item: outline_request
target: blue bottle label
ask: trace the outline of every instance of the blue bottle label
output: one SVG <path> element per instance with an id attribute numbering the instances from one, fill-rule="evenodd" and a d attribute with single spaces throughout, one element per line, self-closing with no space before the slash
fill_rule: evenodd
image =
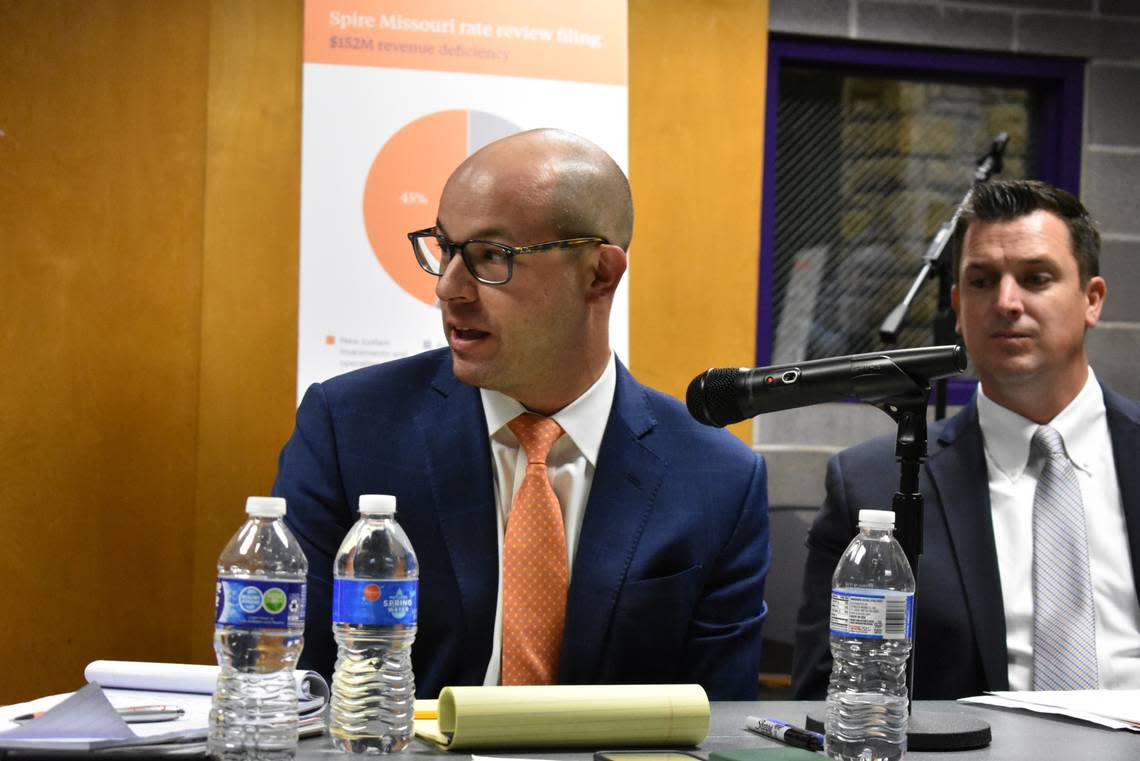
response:
<path id="1" fill-rule="evenodd" d="M 264 580 L 228 577 L 218 577 L 216 589 L 216 624 L 252 628 L 296 628 L 304 626 L 306 603 L 306 583 L 301 581 Z"/>
<path id="2" fill-rule="evenodd" d="M 831 598 L 830 629 L 833 635 L 882 640 L 910 639 L 913 635 L 913 593 L 874 589 L 834 589 Z"/>
<path id="3" fill-rule="evenodd" d="M 417 625 L 418 579 L 386 580 L 334 578 L 332 622 L 361 625 Z"/>

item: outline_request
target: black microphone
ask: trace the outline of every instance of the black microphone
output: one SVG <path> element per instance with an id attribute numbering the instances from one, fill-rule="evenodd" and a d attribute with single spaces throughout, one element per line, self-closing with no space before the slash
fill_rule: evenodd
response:
<path id="1" fill-rule="evenodd" d="M 713 368 L 698 376 L 689 384 L 686 397 L 688 409 L 695 419 L 707 425 L 720 427 L 765 413 L 851 398 L 873 403 L 929 391 L 929 381 L 959 373 L 966 368 L 967 360 L 965 350 L 955 344 L 852 355 L 763 368 Z"/>

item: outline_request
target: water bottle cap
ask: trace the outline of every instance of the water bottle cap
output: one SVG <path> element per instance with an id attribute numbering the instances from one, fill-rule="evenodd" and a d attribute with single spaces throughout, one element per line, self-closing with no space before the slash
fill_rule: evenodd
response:
<path id="1" fill-rule="evenodd" d="M 396 513 L 396 497 L 392 495 L 365 494 L 360 496 L 359 503 L 359 512 L 362 514 L 386 514 L 390 515 Z"/>
<path id="2" fill-rule="evenodd" d="M 285 515 L 286 511 L 286 499 L 277 497 L 268 497 L 252 496 L 247 498 L 246 506 L 245 510 L 248 515 L 260 517 L 267 517 L 276 518 Z"/>
<path id="3" fill-rule="evenodd" d="M 868 528 L 881 529 L 893 529 L 895 524 L 895 515 L 893 511 L 882 510 L 863 509 L 859 511 L 859 526 Z"/>

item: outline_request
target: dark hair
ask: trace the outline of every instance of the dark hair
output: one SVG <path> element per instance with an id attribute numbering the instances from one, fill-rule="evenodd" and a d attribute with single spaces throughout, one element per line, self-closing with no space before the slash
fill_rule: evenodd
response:
<path id="1" fill-rule="evenodd" d="M 1010 221 L 1042 209 L 1059 217 L 1068 226 L 1072 252 L 1077 263 L 1081 286 L 1086 286 L 1090 278 L 1099 275 L 1100 234 L 1086 208 L 1072 194 L 1044 182 L 1029 180 L 988 181 L 977 185 L 963 204 L 953 235 L 953 279 L 957 282 L 960 269 L 963 245 L 969 225 L 976 220 L 987 222 Z"/>

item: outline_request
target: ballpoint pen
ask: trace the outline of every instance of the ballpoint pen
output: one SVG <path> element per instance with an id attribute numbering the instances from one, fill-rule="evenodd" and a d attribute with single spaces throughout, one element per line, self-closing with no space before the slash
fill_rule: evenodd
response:
<path id="1" fill-rule="evenodd" d="M 184 710 L 176 706 L 164 705 L 142 705 L 119 708 L 115 710 L 126 723 L 147 723 L 171 721 L 181 718 L 184 714 Z M 27 721 L 43 716 L 44 710 L 15 717 L 13 721 Z"/>
<path id="2" fill-rule="evenodd" d="M 746 728 L 759 734 L 795 747 L 802 748 L 811 751 L 821 751 L 824 746 L 824 739 L 821 734 L 797 727 L 777 719 L 748 716 L 745 723 Z"/>

